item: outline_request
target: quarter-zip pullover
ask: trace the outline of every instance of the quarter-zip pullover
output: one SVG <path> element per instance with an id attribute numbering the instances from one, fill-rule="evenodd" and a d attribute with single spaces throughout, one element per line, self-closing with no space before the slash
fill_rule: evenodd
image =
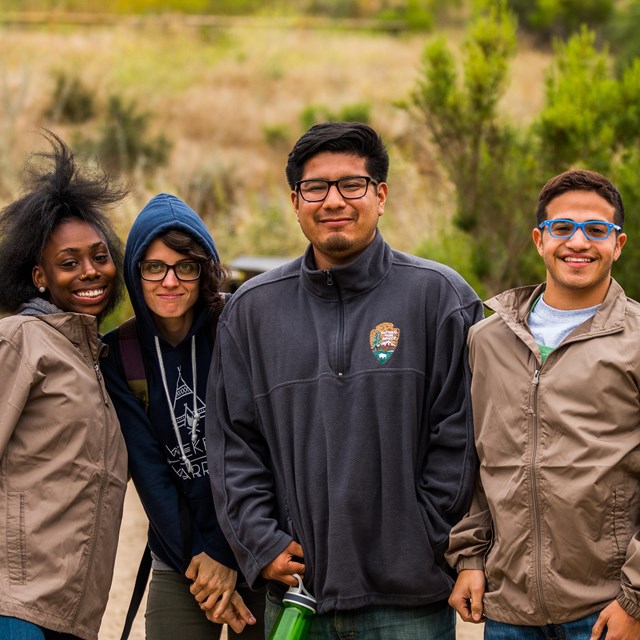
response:
<path id="1" fill-rule="evenodd" d="M 443 557 L 450 528 L 468 508 L 476 466 L 467 384 L 466 334 L 469 326 L 481 317 L 481 302 L 460 276 L 445 266 L 392 250 L 377 232 L 375 240 L 350 264 L 317 271 L 311 246 L 302 258 L 251 280 L 237 291 L 221 316 L 206 402 L 217 419 L 207 421 L 208 459 L 219 521 L 250 584 L 260 583 L 260 571 L 295 539 L 304 547 L 305 583 L 318 601 L 318 612 L 376 605 L 418 606 L 446 599 L 453 581 Z"/>

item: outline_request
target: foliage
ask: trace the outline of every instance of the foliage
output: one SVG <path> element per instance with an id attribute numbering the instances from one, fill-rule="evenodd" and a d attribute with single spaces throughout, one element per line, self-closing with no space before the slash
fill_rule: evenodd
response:
<path id="1" fill-rule="evenodd" d="M 614 0 L 534 0 L 509 0 L 509 6 L 517 16 L 522 27 L 535 33 L 545 41 L 550 41 L 552 37 L 566 38 L 586 25 L 592 29 L 606 25 L 613 15 L 614 11 Z"/>
<path id="2" fill-rule="evenodd" d="M 328 121 L 342 121 L 370 123 L 371 117 L 371 105 L 367 102 L 358 102 L 344 105 L 335 111 L 324 105 L 309 104 L 302 111 L 300 115 L 300 119 L 302 131 L 306 131 L 312 126 L 321 122 Z"/>
<path id="3" fill-rule="evenodd" d="M 51 102 L 44 115 L 53 122 L 79 124 L 91 119 L 95 114 L 96 109 L 92 91 L 76 76 L 62 70 L 55 73 L 55 86 Z"/>
<path id="4" fill-rule="evenodd" d="M 619 72 L 623 69 L 631 64 L 634 58 L 640 57 L 640 40 L 637 36 L 640 30 L 640 0 L 630 0 L 625 7 L 616 11 L 606 32 L 611 49 L 616 53 L 616 67 Z"/>
<path id="5" fill-rule="evenodd" d="M 268 146 L 274 148 L 288 148 L 290 145 L 290 136 L 289 127 L 285 124 L 279 123 L 270 125 L 264 124 L 262 128 L 265 140 Z"/>
<path id="6" fill-rule="evenodd" d="M 204 221 L 210 229 L 218 229 L 232 218 L 234 210 L 239 203 L 241 194 L 245 188 L 242 172 L 233 164 L 217 159 L 208 166 L 190 173 L 185 183 L 179 190 L 182 196 Z"/>
<path id="7" fill-rule="evenodd" d="M 396 21 L 402 21 L 408 29 L 429 31 L 433 26 L 433 5 L 435 4 L 433 0 L 407 0 L 406 2 L 396 3 L 391 6 L 385 8 L 378 13 L 376 17 L 378 20 L 391 22 Z"/>
<path id="8" fill-rule="evenodd" d="M 101 163 L 108 169 L 114 171 L 131 171 L 135 169 L 150 170 L 167 163 L 172 143 L 162 134 L 153 137 L 149 135 L 150 113 L 138 110 L 135 100 L 128 101 L 117 95 L 111 95 L 108 100 L 106 119 L 101 128 L 101 134 L 97 140 L 88 140 L 76 134 L 76 146 L 98 157 Z"/>
<path id="9" fill-rule="evenodd" d="M 531 213 L 536 171 L 535 154 L 530 137 L 498 118 L 497 105 L 506 87 L 508 62 L 515 50 L 515 21 L 503 2 L 479 12 L 465 46 L 463 65 L 464 79 L 459 80 L 453 56 L 442 38 L 425 48 L 423 74 L 412 96 L 414 111 L 426 126 L 439 158 L 456 190 L 457 205 L 454 224 L 464 234 L 471 249 L 469 264 L 475 279 L 479 279 L 487 293 L 493 293 L 532 275 L 526 255 L 530 243 Z"/>
<path id="10" fill-rule="evenodd" d="M 442 41 L 431 45 L 425 51 L 423 75 L 413 96 L 413 105 L 427 129 L 441 161 L 457 192 L 456 232 L 444 238 L 445 246 L 452 248 L 452 258 L 460 263 L 444 260 L 468 275 L 470 281 L 478 280 L 488 295 L 517 284 L 538 280 L 543 274 L 541 261 L 531 249 L 530 236 L 538 190 L 550 176 L 578 166 L 603 172 L 619 186 L 628 212 L 640 209 L 640 186 L 637 176 L 640 169 L 640 104 L 640 59 L 616 74 L 606 49 L 596 50 L 594 33 L 585 28 L 557 47 L 555 60 L 546 77 L 544 106 L 529 127 L 517 130 L 496 109 L 503 92 L 514 24 L 505 8 L 496 5 L 487 13 L 478 17 L 472 28 L 463 63 L 464 82 L 460 84 L 452 56 Z M 640 298 L 640 284 L 637 278 L 640 248 L 636 242 L 628 242 L 614 272 L 630 296 Z M 632 239 L 640 234 L 640 216 L 627 215 L 625 231 Z M 434 242 L 425 243 L 423 251 L 433 253 Z M 462 245 L 468 245 L 470 253 L 465 255 Z"/>
<path id="11" fill-rule="evenodd" d="M 622 193 L 627 213 L 624 229 L 632 241 L 626 244 L 622 257 L 614 269 L 615 274 L 631 297 L 640 298 L 640 285 L 637 276 L 640 259 L 640 247 L 636 240 L 640 233 L 640 217 L 634 213 L 640 209 L 640 188 L 637 178 L 640 167 L 638 148 L 640 141 L 640 107 L 636 99 L 640 92 L 640 60 L 636 59 L 617 76 L 606 52 L 596 50 L 593 33 L 584 30 L 558 48 L 556 61 L 548 76 L 546 87 L 546 104 L 533 125 L 543 151 L 541 159 L 550 175 L 574 166 L 595 169 L 605 174 L 616 183 Z"/>

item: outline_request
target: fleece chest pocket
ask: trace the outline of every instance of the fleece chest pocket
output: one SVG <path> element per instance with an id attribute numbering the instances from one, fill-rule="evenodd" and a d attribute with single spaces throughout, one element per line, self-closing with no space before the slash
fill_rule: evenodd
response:
<path id="1" fill-rule="evenodd" d="M 7 563 L 10 583 L 23 585 L 26 584 L 26 545 L 24 492 L 18 491 L 8 492 L 7 499 L 7 520 L 6 525 L 7 547 Z"/>

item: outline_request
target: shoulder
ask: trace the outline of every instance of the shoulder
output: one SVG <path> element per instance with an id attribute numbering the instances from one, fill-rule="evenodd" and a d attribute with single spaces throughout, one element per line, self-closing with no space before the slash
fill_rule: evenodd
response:
<path id="1" fill-rule="evenodd" d="M 471 305 L 481 305 L 481 301 L 475 292 L 462 276 L 449 266 L 435 261 L 423 258 L 392 249 L 392 267 L 403 272 L 401 277 L 411 279 L 416 283 L 420 283 L 431 292 L 438 291 L 441 296 L 445 296 L 452 304 L 464 307 Z"/>
<path id="2" fill-rule="evenodd" d="M 296 281 L 300 276 L 300 272 L 303 258 L 301 256 L 285 264 L 255 276 L 241 285 L 233 294 L 225 304 L 225 311 L 229 308 L 233 308 L 241 302 L 246 305 L 249 301 L 266 296 L 272 296 L 275 290 L 285 288 L 291 283 Z"/>
<path id="3" fill-rule="evenodd" d="M 13 315 L 0 319 L 0 339 L 8 341 L 20 341 L 25 335 L 56 331 L 46 323 L 39 321 L 37 317 L 30 316 Z"/>

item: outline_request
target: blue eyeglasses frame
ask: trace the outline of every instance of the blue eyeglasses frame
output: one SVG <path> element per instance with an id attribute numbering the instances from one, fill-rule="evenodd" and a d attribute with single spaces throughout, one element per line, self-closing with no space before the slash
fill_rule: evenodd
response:
<path id="1" fill-rule="evenodd" d="M 590 220 L 583 222 L 577 222 L 570 219 L 552 219 L 543 221 L 537 228 L 542 229 L 547 228 L 551 237 L 558 239 L 569 240 L 580 228 L 586 238 L 592 241 L 597 241 L 606 240 L 609 236 L 612 230 L 618 232 L 622 231 L 622 227 L 616 224 L 601 220 Z M 607 232 L 605 236 L 594 237 L 588 234 L 585 226 L 593 224 L 606 226 Z M 573 231 L 568 235 L 557 235 L 553 233 L 551 227 L 557 223 L 563 223 L 573 225 Z"/>

